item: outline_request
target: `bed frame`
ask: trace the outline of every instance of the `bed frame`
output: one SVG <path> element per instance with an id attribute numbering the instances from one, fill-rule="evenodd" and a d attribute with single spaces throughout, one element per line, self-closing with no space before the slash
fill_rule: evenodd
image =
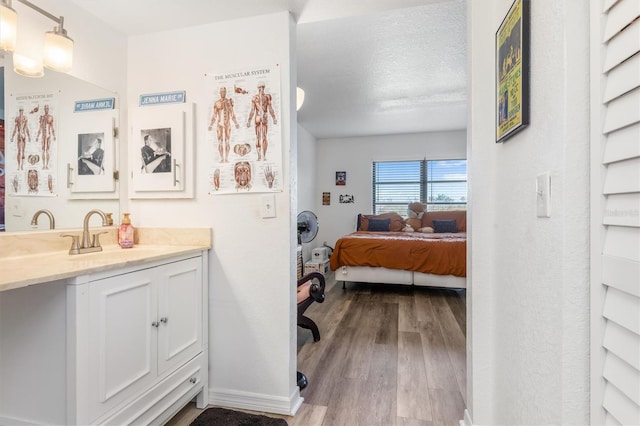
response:
<path id="1" fill-rule="evenodd" d="M 408 285 L 451 288 L 462 289 L 466 288 L 466 277 L 459 277 L 451 275 L 440 275 L 402 270 L 395 270 L 382 267 L 356 266 L 340 266 L 335 272 L 335 279 L 342 282 L 345 289 L 347 281 L 352 282 L 378 283 Z"/>

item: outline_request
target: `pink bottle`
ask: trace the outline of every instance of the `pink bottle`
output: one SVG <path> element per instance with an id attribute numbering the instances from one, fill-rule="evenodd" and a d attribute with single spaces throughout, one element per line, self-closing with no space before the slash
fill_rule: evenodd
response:
<path id="1" fill-rule="evenodd" d="M 124 213 L 123 218 L 121 224 L 118 228 L 118 241 L 119 245 L 123 248 L 132 248 L 134 245 L 134 227 L 131 223 L 129 215 L 131 213 Z"/>

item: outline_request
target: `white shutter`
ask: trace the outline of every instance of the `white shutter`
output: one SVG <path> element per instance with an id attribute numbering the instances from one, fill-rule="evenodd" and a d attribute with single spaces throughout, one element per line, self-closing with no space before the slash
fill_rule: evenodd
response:
<path id="1" fill-rule="evenodd" d="M 640 18 L 640 0 L 599 0 L 592 5 L 592 70 L 592 207 L 591 211 L 592 231 L 592 313 L 591 336 L 592 342 L 591 423 L 611 425 L 640 425 Z"/>

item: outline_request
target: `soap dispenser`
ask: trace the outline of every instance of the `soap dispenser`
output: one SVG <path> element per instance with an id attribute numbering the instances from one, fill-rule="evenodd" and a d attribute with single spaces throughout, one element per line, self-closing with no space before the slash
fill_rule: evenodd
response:
<path id="1" fill-rule="evenodd" d="M 118 241 L 119 245 L 123 248 L 132 248 L 134 245 L 134 227 L 131 223 L 130 216 L 129 218 L 130 213 L 124 213 L 121 224 L 118 229 Z"/>

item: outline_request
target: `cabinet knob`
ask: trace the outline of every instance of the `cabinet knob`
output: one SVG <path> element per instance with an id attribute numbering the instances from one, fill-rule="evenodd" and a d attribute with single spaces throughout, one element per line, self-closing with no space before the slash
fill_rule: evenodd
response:
<path id="1" fill-rule="evenodd" d="M 168 320 L 168 317 L 162 317 L 161 319 L 160 317 L 160 322 L 164 323 L 162 324 L 167 324 Z"/>
<path id="2" fill-rule="evenodd" d="M 159 327 L 159 322 L 157 321 L 153 321 L 151 325 L 154 327 L 157 327 L 155 328 Z"/>
<path id="3" fill-rule="evenodd" d="M 189 379 L 189 382 L 193 384 L 195 384 L 197 382 L 197 378 L 193 377 Z"/>

